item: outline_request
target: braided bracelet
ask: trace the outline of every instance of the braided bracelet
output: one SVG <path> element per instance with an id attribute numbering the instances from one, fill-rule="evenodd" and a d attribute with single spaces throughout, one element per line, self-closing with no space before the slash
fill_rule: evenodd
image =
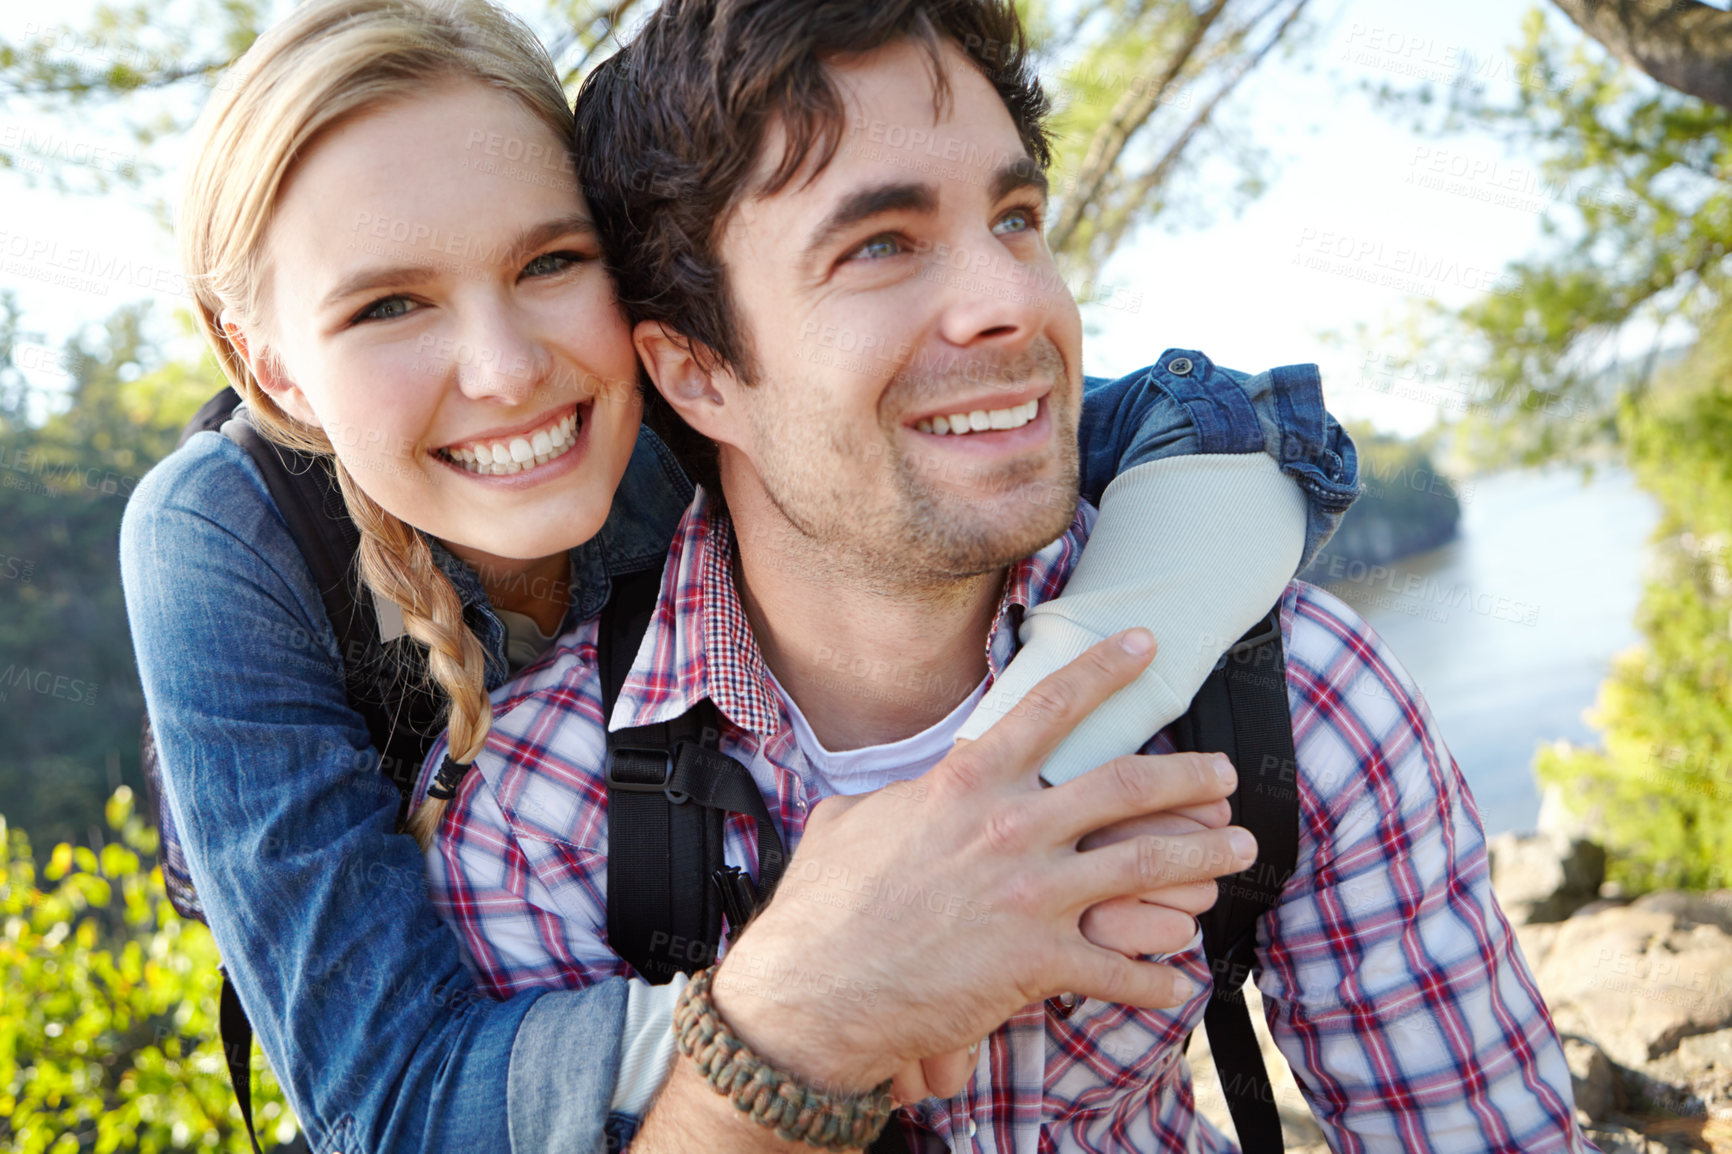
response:
<path id="1" fill-rule="evenodd" d="M 723 1024 L 713 1005 L 711 990 L 716 967 L 712 965 L 696 974 L 681 993 L 674 1015 L 674 1027 L 679 1053 L 694 1060 L 705 1080 L 755 1121 L 773 1129 L 779 1138 L 833 1151 L 864 1148 L 876 1138 L 893 1110 L 889 1079 L 872 1090 L 854 1095 L 829 1095 L 803 1084 L 795 1075 L 779 1070 L 756 1055 Z"/>

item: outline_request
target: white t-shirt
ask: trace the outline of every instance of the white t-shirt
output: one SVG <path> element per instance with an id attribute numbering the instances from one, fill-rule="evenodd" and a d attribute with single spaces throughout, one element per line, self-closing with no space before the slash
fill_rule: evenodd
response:
<path id="1" fill-rule="evenodd" d="M 946 717 L 920 732 L 898 741 L 839 752 L 830 751 L 822 746 L 796 703 L 771 672 L 770 680 L 791 717 L 797 745 L 815 775 L 808 784 L 820 798 L 838 794 L 846 796 L 871 792 L 893 782 L 918 778 L 942 760 L 951 750 L 955 736 L 981 700 L 987 688 L 986 679 Z"/>

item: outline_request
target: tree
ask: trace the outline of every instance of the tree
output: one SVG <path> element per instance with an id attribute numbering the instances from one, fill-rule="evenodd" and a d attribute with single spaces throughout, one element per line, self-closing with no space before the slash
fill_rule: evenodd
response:
<path id="1" fill-rule="evenodd" d="M 1561 11 L 1621 60 L 1682 93 L 1732 109 L 1732 13 L 1692 0 L 1553 0 Z"/>
<path id="2" fill-rule="evenodd" d="M 1616 446 L 1663 507 L 1656 568 L 1637 614 L 1643 643 L 1618 659 L 1601 692 L 1595 721 L 1604 731 L 1603 749 L 1558 746 L 1540 753 L 1535 770 L 1608 846 L 1610 875 L 1633 891 L 1659 886 L 1711 887 L 1732 884 L 1732 711 L 1732 358 L 1732 110 L 1660 87 L 1588 44 L 1569 45 L 1537 10 L 1529 14 L 1516 62 L 1525 82 L 1510 105 L 1492 105 L 1475 89 L 1454 90 L 1447 123 L 1489 123 L 1539 162 L 1558 206 L 1546 219 L 1550 243 L 1509 270 L 1506 289 L 1436 318 L 1464 361 L 1495 384 L 1493 404 L 1450 430 L 1475 456 L 1503 463 L 1512 452 L 1530 461 L 1557 458 L 1595 437 Z"/>
<path id="3" fill-rule="evenodd" d="M 162 364 L 145 339 L 147 311 L 140 306 L 115 313 L 99 336 L 76 338 L 56 351 L 18 331 L 15 304 L 0 299 L 0 395 L 0 583 L 6 611 L 0 615 L 0 799 L 0 810 L 47 841 L 85 842 L 105 798 L 118 784 L 140 785 L 138 739 L 143 706 L 118 579 L 116 544 L 125 499 L 144 472 L 173 447 L 179 427 L 203 398 L 216 391 L 214 368 L 206 362 Z M 28 391 L 16 368 L 20 360 L 64 384 L 48 394 Z"/>
<path id="4" fill-rule="evenodd" d="M 1536 8 L 1525 21 L 1523 42 L 1515 52 L 1516 74 L 1526 78 L 1510 104 L 1492 104 L 1476 88 L 1452 88 L 1442 129 L 1473 123 L 1493 127 L 1518 151 L 1537 158 L 1544 189 L 1557 205 L 1545 218 L 1546 249 L 1509 267 L 1498 291 L 1455 313 L 1436 309 L 1430 341 L 1454 342 L 1456 357 L 1491 385 L 1488 402 L 1456 428 L 1459 444 L 1484 461 L 1545 460 L 1595 440 L 1616 439 L 1617 395 L 1627 390 L 1640 400 L 1668 348 L 1713 324 L 1732 290 L 1732 111 L 1683 96 L 1648 81 L 1586 44 L 1568 44 Z"/>
<path id="5" fill-rule="evenodd" d="M 1293 44 L 1310 0 L 1209 1 L 1200 8 L 1185 0 L 1094 2 L 1064 6 L 1062 16 L 1047 5 L 1029 5 L 1029 20 L 1056 97 L 1056 187 L 1059 193 L 1047 239 L 1064 267 L 1079 278 L 1093 283 L 1115 249 L 1137 228 L 1157 220 L 1185 195 L 1179 178 L 1195 159 L 1225 101 L 1279 44 Z M 1257 156 L 1238 154 L 1240 201 L 1254 197 L 1263 185 Z M 1217 155 L 1232 155 L 1227 139 L 1216 137 Z"/>

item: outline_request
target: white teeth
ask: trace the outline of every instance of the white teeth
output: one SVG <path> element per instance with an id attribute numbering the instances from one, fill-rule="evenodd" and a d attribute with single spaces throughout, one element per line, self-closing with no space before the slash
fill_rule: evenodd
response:
<path id="1" fill-rule="evenodd" d="M 474 443 L 460 448 L 454 447 L 443 451 L 447 459 L 464 467 L 471 472 L 486 476 L 505 476 L 528 470 L 564 455 L 576 444 L 579 421 L 577 414 L 573 412 L 543 429 L 523 437 L 512 438 L 508 443 Z"/>
<path id="2" fill-rule="evenodd" d="M 998 431 L 1018 428 L 1032 420 L 1038 415 L 1040 402 L 1036 399 L 1010 408 L 991 410 L 975 410 L 967 414 L 953 414 L 947 417 L 939 416 L 917 422 L 916 427 L 921 432 L 957 435 L 980 431 Z"/>

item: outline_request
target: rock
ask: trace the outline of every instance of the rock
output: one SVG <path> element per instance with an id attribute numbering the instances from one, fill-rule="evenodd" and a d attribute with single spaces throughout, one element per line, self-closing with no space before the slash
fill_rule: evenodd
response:
<path id="1" fill-rule="evenodd" d="M 1327 1154 L 1329 1147 L 1321 1130 L 1299 1090 L 1290 1066 L 1269 1035 L 1260 995 L 1253 982 L 1247 981 L 1244 986 L 1248 1010 L 1256 1033 L 1281 1120 L 1285 1147 L 1289 1154 Z M 1200 1027 L 1192 1039 L 1185 1060 L 1191 1072 L 1197 1110 L 1230 1138 L 1236 1133 L 1221 1090 L 1205 1030 Z"/>
<path id="2" fill-rule="evenodd" d="M 1648 1154 L 1652 1151 L 1665 1149 L 1656 1143 L 1652 1143 L 1636 1130 L 1620 1125 L 1593 1126 L 1586 1134 L 1603 1154 Z"/>
<path id="3" fill-rule="evenodd" d="M 1614 1062 L 1635 1070 L 1676 1049 L 1684 1039 L 1732 1027 L 1732 934 L 1716 923 L 1686 920 L 1667 910 L 1668 900 L 1653 894 L 1637 903 L 1571 918 L 1559 925 L 1538 960 L 1522 945 L 1559 1030 L 1594 1040 Z M 1705 917 L 1715 909 L 1712 903 L 1684 904 Z"/>
<path id="4" fill-rule="evenodd" d="M 1725 1110 L 1732 1107 L 1732 1029 L 1723 1029 L 1714 1032 L 1689 1036 L 1680 1040 L 1675 1050 L 1650 1063 L 1642 1072 L 1646 1077 L 1665 1086 L 1672 1100 L 1683 1102 L 1686 1112 Z"/>
<path id="5" fill-rule="evenodd" d="M 1715 926 L 1728 933 L 1732 933 L 1732 890 L 1720 890 L 1701 894 L 1678 891 L 1658 891 L 1647 894 L 1629 903 L 1633 908 L 1656 911 L 1670 915 L 1680 922 L 1682 929 L 1701 924 Z"/>
<path id="6" fill-rule="evenodd" d="M 1594 842 L 1556 832 L 1524 834 L 1502 833 L 1490 839 L 1488 846 L 1492 883 L 1500 904 L 1512 921 L 1527 923 L 1560 922 L 1577 909 L 1597 899 L 1604 878 L 1605 851 Z"/>
<path id="7" fill-rule="evenodd" d="M 1562 1041 L 1564 1052 L 1571 1074 L 1578 1116 L 1585 1124 L 1603 1119 L 1617 1106 L 1617 1084 L 1612 1065 L 1602 1050 L 1592 1042 L 1577 1036 L 1563 1036 Z"/>

